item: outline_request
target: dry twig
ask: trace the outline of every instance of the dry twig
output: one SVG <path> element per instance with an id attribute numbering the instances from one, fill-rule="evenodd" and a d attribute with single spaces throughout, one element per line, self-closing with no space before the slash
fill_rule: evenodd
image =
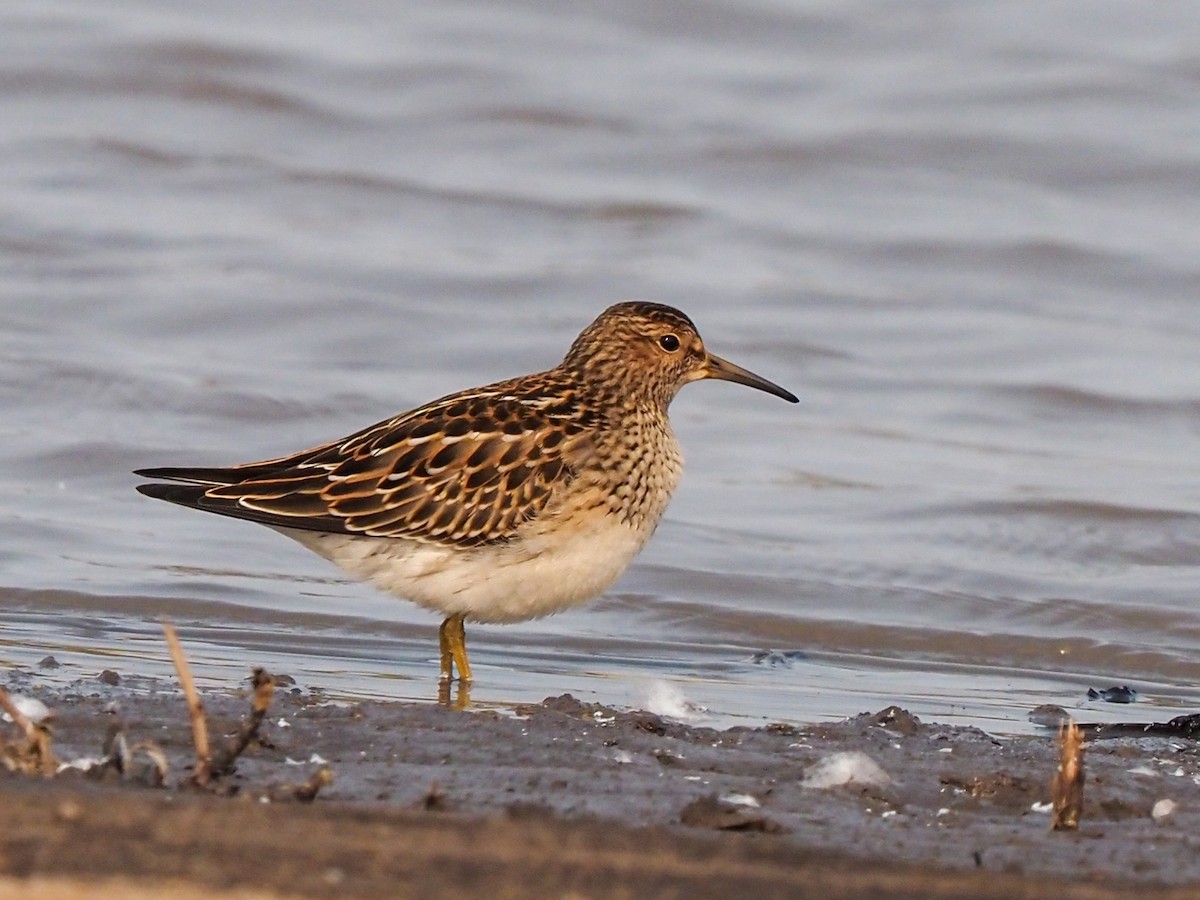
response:
<path id="1" fill-rule="evenodd" d="M 271 788 L 268 792 L 267 796 L 274 800 L 293 800 L 306 803 L 314 800 L 321 789 L 331 784 L 333 780 L 333 773 L 326 767 L 321 767 L 306 782 L 298 784 L 286 784 Z"/>
<path id="2" fill-rule="evenodd" d="M 175 630 L 169 623 L 164 622 L 163 627 L 174 664 L 187 700 L 198 760 L 190 780 L 198 787 L 208 787 L 215 780 L 233 772 L 238 758 L 258 736 L 259 730 L 273 697 L 275 682 L 273 677 L 260 667 L 253 670 L 252 683 L 254 690 L 251 711 L 241 724 L 236 734 L 213 754 L 211 750 L 203 705 L 198 694 Z M 314 797 L 319 785 L 311 790 Z"/>
<path id="3" fill-rule="evenodd" d="M 220 777 L 233 772 L 237 759 L 257 737 L 259 729 L 272 699 L 275 683 L 271 675 L 260 667 L 253 670 L 252 683 L 254 690 L 251 712 L 242 722 L 236 734 L 213 757 L 210 770 L 213 777 Z"/>
<path id="4" fill-rule="evenodd" d="M 322 767 L 310 777 L 306 783 L 296 788 L 294 795 L 300 802 L 310 802 L 316 798 L 319 790 L 331 784 L 333 780 L 332 772 L 328 768 Z"/>
<path id="5" fill-rule="evenodd" d="M 174 665 L 186 698 L 192 727 L 197 760 L 191 779 L 197 786 L 205 786 L 211 779 L 211 755 L 204 709 L 174 627 L 165 620 L 162 625 Z"/>
<path id="6" fill-rule="evenodd" d="M 1074 722 L 1070 721 L 1060 729 L 1059 736 L 1060 764 L 1051 784 L 1053 807 L 1051 830 L 1077 829 L 1081 817 L 1085 776 L 1083 763 L 1084 745 L 1082 732 Z"/>

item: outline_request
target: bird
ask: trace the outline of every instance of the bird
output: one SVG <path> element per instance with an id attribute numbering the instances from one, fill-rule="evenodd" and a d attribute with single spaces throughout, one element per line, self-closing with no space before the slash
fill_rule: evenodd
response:
<path id="1" fill-rule="evenodd" d="M 274 459 L 223 467 L 163 467 L 136 469 L 135 474 L 154 481 L 136 486 L 141 494 L 183 506 L 266 525 L 301 543 L 354 577 L 441 614 L 439 683 L 473 681 L 466 646 L 465 622 L 512 623 L 550 615 L 597 597 L 615 581 L 652 536 L 682 475 L 682 454 L 668 418 L 668 406 L 684 384 L 714 378 L 755 388 L 796 404 L 798 397 L 778 385 L 709 352 L 692 320 L 677 308 L 642 300 L 612 305 L 579 334 L 560 364 L 547 370 L 453 393 L 325 444 Z"/>

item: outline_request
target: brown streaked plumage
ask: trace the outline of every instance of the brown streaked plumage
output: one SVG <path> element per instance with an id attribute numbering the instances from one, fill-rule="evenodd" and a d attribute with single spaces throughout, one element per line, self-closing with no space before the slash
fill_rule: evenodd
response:
<path id="1" fill-rule="evenodd" d="M 680 477 L 682 460 L 666 414 L 669 403 L 683 384 L 708 377 L 739 382 L 796 402 L 792 393 L 708 353 L 692 322 L 680 311 L 660 304 L 628 301 L 609 308 L 579 335 L 561 364 L 550 370 L 452 394 L 331 443 L 277 459 L 223 468 L 152 468 L 135 474 L 171 482 L 138 485 L 141 493 L 194 508 L 258 522 L 282 531 L 358 577 L 445 615 L 441 630 L 441 679 L 469 681 L 464 620 L 510 622 L 551 614 L 598 595 L 619 575 L 652 534 Z"/>

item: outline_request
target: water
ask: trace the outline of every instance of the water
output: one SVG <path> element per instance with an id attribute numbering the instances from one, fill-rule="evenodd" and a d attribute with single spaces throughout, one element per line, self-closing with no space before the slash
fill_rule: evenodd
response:
<path id="1" fill-rule="evenodd" d="M 657 679 L 675 682 L 719 724 L 823 720 L 899 702 L 918 714 L 1015 733 L 1035 704 L 1058 702 L 1088 719 L 1160 717 L 1200 705 L 1200 308 L 1200 224 L 1194 190 L 1200 176 L 1200 11 L 1188 4 L 697 3 L 685 6 L 347 2 L 177 5 L 10 0 L 0 19 L 0 665 L 30 667 L 52 652 L 62 681 L 113 667 L 132 678 L 170 674 L 157 619 L 175 620 L 206 686 L 230 685 L 258 663 L 336 696 L 433 697 L 436 619 L 353 583 L 270 531 L 149 501 L 133 493 L 135 466 L 248 461 L 310 446 L 452 390 L 555 364 L 581 327 L 616 298 L 652 298 L 689 311 L 713 349 L 801 394 L 799 409 L 726 383 L 689 386 L 671 410 L 689 463 L 683 486 L 652 544 L 608 596 L 583 609 L 528 625 L 471 628 L 477 704 L 499 706 L 567 691 L 609 704 L 639 705 Z M 1085 687 L 1131 682 L 1155 708 L 1084 704 Z"/>

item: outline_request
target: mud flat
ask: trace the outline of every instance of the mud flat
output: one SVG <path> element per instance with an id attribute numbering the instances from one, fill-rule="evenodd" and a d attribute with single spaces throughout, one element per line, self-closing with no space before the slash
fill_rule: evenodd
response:
<path id="1" fill-rule="evenodd" d="M 978 730 L 920 722 L 896 707 L 831 724 L 715 730 L 646 712 L 586 705 L 566 695 L 506 711 L 459 711 L 430 703 L 329 703 L 317 693 L 279 687 L 257 742 L 237 761 L 237 770 L 205 792 L 185 785 L 195 753 L 184 699 L 172 684 L 139 683 L 137 691 L 90 681 L 50 690 L 25 677 L 8 686 L 53 708 L 53 750 L 60 761 L 96 756 L 119 730 L 129 746 L 152 741 L 170 763 L 165 787 L 154 787 L 147 755 L 135 750 L 133 767 L 96 777 L 69 770 L 49 778 L 0 770 L 0 897 L 115 896 L 170 889 L 176 896 L 287 896 L 692 897 L 1116 897 L 1155 888 L 1155 896 L 1194 896 L 1200 877 L 1200 756 L 1191 740 L 1157 737 L 1089 740 L 1084 811 L 1078 831 L 1051 832 L 1047 804 L 1058 755 L 1054 737 L 995 737 Z M 248 709 L 248 690 L 204 698 L 215 741 L 234 730 Z M 296 789 L 323 768 L 334 776 L 311 803 L 297 800 Z M 851 771 L 859 781 L 820 788 Z M 14 740 L 13 725 L 0 725 L 4 740 Z"/>

